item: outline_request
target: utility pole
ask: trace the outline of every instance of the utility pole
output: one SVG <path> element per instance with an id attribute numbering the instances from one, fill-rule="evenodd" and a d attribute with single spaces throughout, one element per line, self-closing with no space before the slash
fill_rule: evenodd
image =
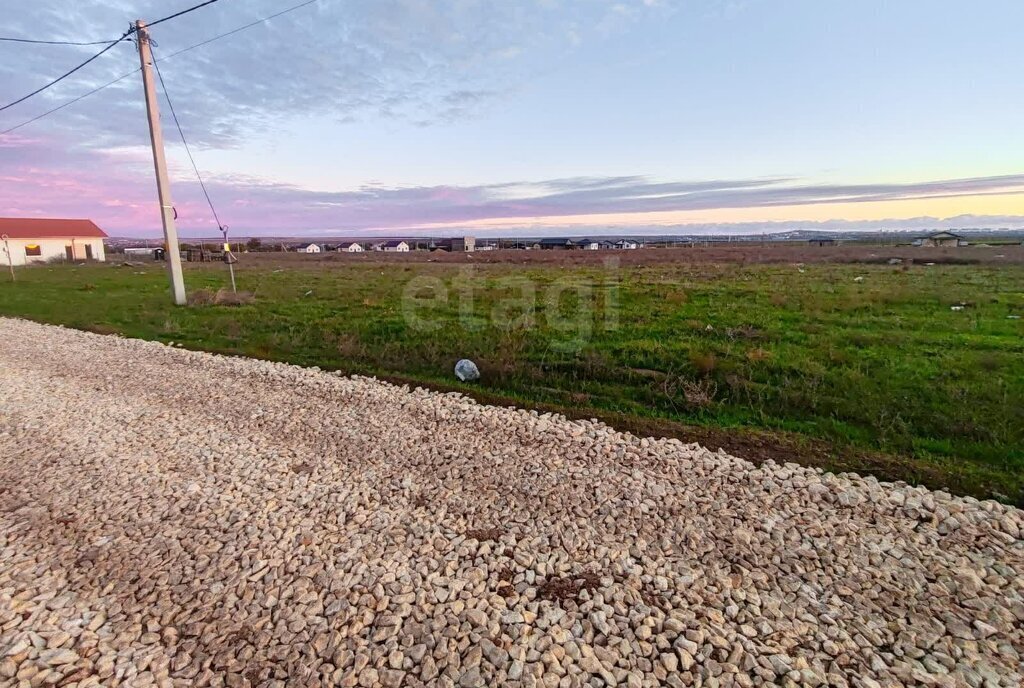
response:
<path id="1" fill-rule="evenodd" d="M 175 213 L 172 203 L 156 92 L 154 83 L 152 67 L 153 61 L 148 31 L 142 19 L 136 21 L 136 35 L 139 52 L 158 190 L 166 250 L 166 260 L 174 302 L 178 305 L 185 305 L 186 299 L 182 270 L 179 245 L 175 223 Z"/>

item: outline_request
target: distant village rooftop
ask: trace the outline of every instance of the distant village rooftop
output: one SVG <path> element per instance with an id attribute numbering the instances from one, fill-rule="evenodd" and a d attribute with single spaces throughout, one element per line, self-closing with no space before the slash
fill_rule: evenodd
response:
<path id="1" fill-rule="evenodd" d="M 0 218 L 0 235 L 5 235 L 10 239 L 76 238 L 107 238 L 108 235 L 93 222 L 86 219 L 53 219 L 31 218 Z"/>

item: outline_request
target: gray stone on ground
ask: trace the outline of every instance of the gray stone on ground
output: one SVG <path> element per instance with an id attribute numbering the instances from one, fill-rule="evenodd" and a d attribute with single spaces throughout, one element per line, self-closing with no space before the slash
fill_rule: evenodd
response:
<path id="1" fill-rule="evenodd" d="M 463 382 L 474 381 L 480 378 L 480 371 L 474 362 L 468 359 L 461 359 L 456 364 L 455 369 L 455 374 L 458 379 Z"/>

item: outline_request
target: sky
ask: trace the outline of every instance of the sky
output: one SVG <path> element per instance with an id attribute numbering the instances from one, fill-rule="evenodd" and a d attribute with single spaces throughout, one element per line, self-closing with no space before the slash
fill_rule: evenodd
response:
<path id="1" fill-rule="evenodd" d="M 188 51 L 176 52 L 296 5 L 301 0 L 222 0 L 151 29 L 161 73 L 221 221 L 236 236 L 354 236 L 594 234 L 982 227 L 1024 227 L 1024 96 L 1019 28 L 1024 25 L 1024 3 L 1019 0 L 479 0 L 321 0 Z M 136 45 L 125 41 L 53 88 L 0 113 L 2 132 L 126 74 L 120 82 L 0 137 L 0 217 L 88 217 L 115 236 L 159 236 L 160 219 Z M 4 0 L 3 36 L 50 40 L 92 41 L 117 38 L 137 17 L 152 21 L 196 4 L 197 0 Z M 101 48 L 0 42 L 0 106 L 35 90 Z M 162 94 L 160 104 L 179 230 L 183 236 L 212 236 L 217 229 Z"/>

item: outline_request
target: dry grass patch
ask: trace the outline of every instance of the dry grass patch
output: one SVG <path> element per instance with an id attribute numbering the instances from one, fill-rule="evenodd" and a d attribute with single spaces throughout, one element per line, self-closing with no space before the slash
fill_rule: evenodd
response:
<path id="1" fill-rule="evenodd" d="M 253 292 L 243 291 L 235 292 L 222 288 L 215 291 L 209 289 L 203 288 L 193 291 L 188 297 L 188 304 L 192 306 L 204 306 L 208 305 L 229 306 L 236 306 L 247 305 L 253 303 L 255 299 Z"/>

